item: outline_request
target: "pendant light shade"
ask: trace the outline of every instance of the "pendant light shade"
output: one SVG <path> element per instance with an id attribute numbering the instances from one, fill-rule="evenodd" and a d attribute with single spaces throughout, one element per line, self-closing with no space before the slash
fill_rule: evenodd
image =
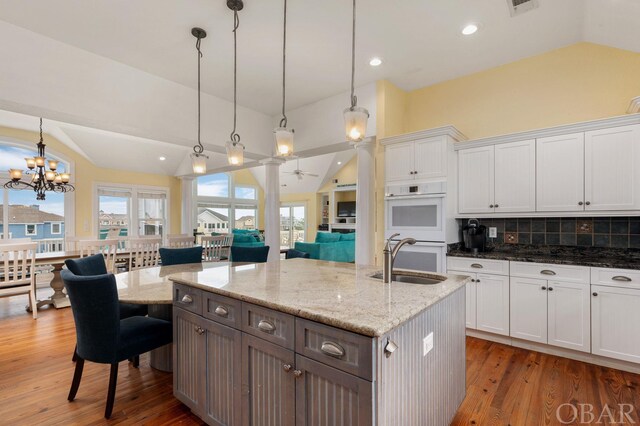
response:
<path id="1" fill-rule="evenodd" d="M 286 104 L 286 53 L 287 31 L 287 0 L 284 0 L 283 15 L 283 36 L 282 75 L 282 118 L 278 128 L 274 129 L 274 133 L 276 145 L 276 155 L 280 157 L 287 157 L 293 155 L 294 149 L 293 143 L 294 135 L 294 129 L 287 129 Z"/>
<path id="2" fill-rule="evenodd" d="M 198 80 L 198 115 L 197 119 L 198 123 L 198 131 L 197 135 L 198 139 L 198 143 L 193 148 L 193 153 L 191 154 L 192 164 L 192 169 L 194 174 L 205 174 L 207 170 L 207 166 L 206 162 L 208 158 L 203 152 L 204 148 L 201 142 L 200 136 L 201 132 L 201 88 L 200 66 L 202 55 L 200 47 L 202 38 L 206 38 L 206 31 L 196 27 L 191 30 L 192 35 L 197 38 L 196 45 L 198 64 L 197 78 Z"/>
<path id="3" fill-rule="evenodd" d="M 366 135 L 367 123 L 369 117 L 369 113 L 365 108 L 357 106 L 357 98 L 355 94 L 355 47 L 356 25 L 356 0 L 353 0 L 352 51 L 351 95 L 351 106 L 344 110 L 345 131 L 347 141 L 352 142 L 359 142 L 363 140 Z"/>
<path id="4" fill-rule="evenodd" d="M 226 143 L 226 151 L 228 160 L 228 164 L 234 166 L 242 166 L 244 161 L 244 145 L 238 142 L 228 141 Z"/>

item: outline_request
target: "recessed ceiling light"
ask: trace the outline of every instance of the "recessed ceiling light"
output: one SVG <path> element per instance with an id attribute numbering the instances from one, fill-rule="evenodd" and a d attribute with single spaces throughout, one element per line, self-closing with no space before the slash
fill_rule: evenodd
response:
<path id="1" fill-rule="evenodd" d="M 161 161 L 165 161 L 166 159 L 166 157 L 162 156 L 160 156 L 159 159 Z"/>
<path id="2" fill-rule="evenodd" d="M 465 35 L 471 35 L 477 32 L 478 30 L 478 26 L 475 24 L 469 24 L 462 29 L 462 34 Z"/>
<path id="3" fill-rule="evenodd" d="M 382 64 L 382 62 L 381 58 L 377 57 L 375 57 L 371 59 L 369 63 L 371 66 L 376 67 Z"/>
<path id="4" fill-rule="evenodd" d="M 340 161 L 338 161 L 337 164 L 340 165 L 343 163 Z"/>

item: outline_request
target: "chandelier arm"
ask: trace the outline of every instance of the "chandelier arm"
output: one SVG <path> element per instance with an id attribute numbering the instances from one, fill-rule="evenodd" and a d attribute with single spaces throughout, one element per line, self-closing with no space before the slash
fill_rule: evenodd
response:
<path id="1" fill-rule="evenodd" d="M 233 31 L 234 41 L 234 68 L 233 72 L 234 76 L 234 96 L 233 130 L 230 135 L 231 140 L 235 145 L 240 142 L 240 135 L 236 132 L 237 124 L 237 31 L 239 27 L 240 22 L 239 21 L 238 11 L 237 7 L 233 9 L 234 11 L 234 27 Z"/>

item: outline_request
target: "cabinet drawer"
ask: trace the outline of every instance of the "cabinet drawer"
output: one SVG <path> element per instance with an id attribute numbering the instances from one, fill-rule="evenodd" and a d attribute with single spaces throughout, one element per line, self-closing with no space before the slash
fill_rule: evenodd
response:
<path id="1" fill-rule="evenodd" d="M 203 298 L 202 315 L 207 318 L 234 328 L 239 329 L 241 328 L 241 320 L 242 314 L 241 301 L 213 293 L 203 292 Z"/>
<path id="2" fill-rule="evenodd" d="M 590 281 L 590 268 L 570 265 L 545 264 L 539 263 L 517 262 L 511 262 L 510 270 L 511 276 L 562 281 L 567 282 L 583 283 L 588 284 Z"/>
<path id="3" fill-rule="evenodd" d="M 173 305 L 197 314 L 202 314 L 202 291 L 198 289 L 182 284 L 174 283 L 173 294 Z"/>
<path id="4" fill-rule="evenodd" d="M 640 271 L 638 270 L 617 269 L 603 268 L 591 268 L 591 284 L 595 284 L 605 286 L 640 289 Z"/>
<path id="5" fill-rule="evenodd" d="M 373 368 L 372 364 L 373 354 L 373 339 L 361 335 L 303 319 L 296 318 L 296 352 L 305 356 L 367 380 L 373 381 Z"/>
<path id="6" fill-rule="evenodd" d="M 289 349 L 294 349 L 294 337 L 295 317 L 291 315 L 279 312 L 266 308 L 248 303 L 242 303 L 242 331 L 246 332 L 271 342 Z"/>
<path id="7" fill-rule="evenodd" d="M 509 275 L 509 262 L 501 260 L 481 259 L 475 258 L 447 257 L 447 265 L 448 269 L 467 272 L 501 275 Z"/>

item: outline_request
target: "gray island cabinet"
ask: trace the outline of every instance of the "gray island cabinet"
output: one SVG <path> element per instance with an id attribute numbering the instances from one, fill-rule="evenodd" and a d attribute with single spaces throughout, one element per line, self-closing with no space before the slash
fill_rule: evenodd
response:
<path id="1" fill-rule="evenodd" d="M 341 306 L 350 292 L 363 290 L 369 284 L 377 286 L 378 294 L 368 297 L 383 298 L 386 304 L 393 303 L 393 293 L 377 280 L 345 287 L 340 293 L 331 295 L 333 307 L 314 289 L 316 299 L 298 300 L 293 307 L 285 305 L 288 297 L 304 297 L 305 284 L 300 283 L 293 291 L 286 283 L 292 276 L 279 280 L 277 292 L 268 281 L 270 273 L 263 264 L 246 273 L 224 264 L 229 273 L 204 271 L 186 276 L 174 276 L 174 326 L 174 396 L 210 425 L 447 425 L 465 396 L 465 307 L 464 278 L 452 276 L 440 285 L 437 298 L 432 297 L 428 306 L 403 320 L 397 317 L 397 306 L 384 313 L 371 314 L 377 318 L 394 316 L 398 324 L 387 329 L 375 320 L 359 317 L 366 314 L 365 305 Z M 418 285 L 400 284 L 408 291 L 419 290 Z M 351 321 L 342 322 L 344 313 L 351 309 Z M 313 261 L 316 269 L 334 264 Z M 326 309 L 324 317 L 311 312 L 316 309 Z M 316 308 L 302 309 L 299 304 L 309 304 Z M 253 293 L 244 282 L 255 285 Z"/>

